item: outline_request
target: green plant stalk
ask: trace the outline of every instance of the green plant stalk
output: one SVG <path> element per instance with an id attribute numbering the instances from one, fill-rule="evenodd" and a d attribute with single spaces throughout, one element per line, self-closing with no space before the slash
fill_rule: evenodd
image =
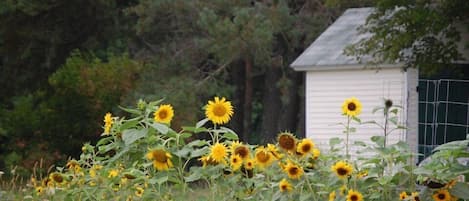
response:
<path id="1" fill-rule="evenodd" d="M 351 116 L 347 116 L 346 134 L 346 141 L 345 145 L 346 147 L 346 158 L 348 159 L 350 158 L 349 149 L 349 142 L 350 126 Z"/>
<path id="2" fill-rule="evenodd" d="M 384 148 L 386 148 L 387 138 L 388 132 L 387 134 L 388 120 L 388 110 L 387 108 L 383 109 L 385 110 L 384 113 L 384 121 L 385 119 L 384 126 Z"/>

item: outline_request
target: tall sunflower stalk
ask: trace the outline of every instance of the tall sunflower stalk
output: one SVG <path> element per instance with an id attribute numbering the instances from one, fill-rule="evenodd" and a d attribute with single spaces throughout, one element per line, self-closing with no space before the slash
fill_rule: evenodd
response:
<path id="1" fill-rule="evenodd" d="M 348 158 L 350 157 L 349 150 L 349 137 L 350 133 L 355 131 L 355 129 L 350 127 L 350 124 L 352 119 L 357 121 L 360 122 L 360 120 L 357 116 L 361 113 L 362 106 L 360 101 L 356 98 L 352 97 L 345 100 L 342 105 L 342 112 L 347 118 L 347 124 L 345 125 L 346 143 L 345 141 L 346 151 L 346 157 Z"/>

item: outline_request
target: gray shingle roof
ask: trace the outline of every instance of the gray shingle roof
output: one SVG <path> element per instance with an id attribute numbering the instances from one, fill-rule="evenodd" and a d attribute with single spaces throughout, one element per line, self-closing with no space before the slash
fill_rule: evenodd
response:
<path id="1" fill-rule="evenodd" d="M 366 65 L 360 63 L 353 57 L 344 55 L 344 48 L 349 45 L 357 42 L 364 37 L 366 37 L 366 34 L 359 34 L 357 28 L 361 25 L 365 24 L 367 17 L 373 12 L 373 8 L 352 8 L 345 11 L 343 15 L 341 16 L 330 26 L 290 65 L 296 70 L 312 70 L 316 68 L 333 68 L 348 66 L 362 67 Z"/>

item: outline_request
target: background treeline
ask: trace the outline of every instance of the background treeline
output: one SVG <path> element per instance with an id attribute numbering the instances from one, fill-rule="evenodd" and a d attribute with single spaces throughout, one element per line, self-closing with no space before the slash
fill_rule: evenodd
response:
<path id="1" fill-rule="evenodd" d="M 131 0 L 1 0 L 0 8 L 0 170 L 8 170 L 15 166 L 19 167 L 16 171 L 31 169 L 40 158 L 46 165 L 58 162 L 62 164 L 69 156 L 77 157 L 84 142 L 95 142 L 102 132 L 102 119 L 105 112 L 121 115 L 118 105 L 126 106 L 135 105 L 139 99 L 154 100 L 165 98 L 164 102 L 174 105 L 176 114 L 171 126 L 177 130 L 182 125 L 192 124 L 203 117 L 202 106 L 215 95 L 226 97 L 234 103 L 235 114 L 229 126 L 236 131 L 242 140 L 252 143 L 272 142 L 279 131 L 287 130 L 301 136 L 304 132 L 304 75 L 294 71 L 287 66 L 323 31 L 348 7 L 376 6 L 386 9 L 392 9 L 396 6 L 413 5 L 414 1 L 366 0 L 355 1 L 337 0 Z M 454 4 L 467 4 L 460 0 Z"/>
<path id="2" fill-rule="evenodd" d="M 121 116 L 118 105 L 135 105 L 139 99 L 154 100 L 165 98 L 165 102 L 173 104 L 176 111 L 176 118 L 172 125 L 176 129 L 185 124 L 192 124 L 203 116 L 201 108 L 208 99 L 216 95 L 228 97 L 235 105 L 235 115 L 230 126 L 246 141 L 257 143 L 270 142 L 279 131 L 288 130 L 299 134 L 303 133 L 303 77 L 301 73 L 293 72 L 288 66 L 346 7 L 332 2 L 335 6 L 328 6 L 326 1 L 317 0 L 307 1 L 279 1 L 169 0 L 70 0 L 66 1 L 46 0 L 6 0 L 0 3 L 0 170 L 9 170 L 15 166 L 21 171 L 32 168 L 41 158 L 45 164 L 62 163 L 70 156 L 77 157 L 83 143 L 96 141 L 102 132 L 102 118 L 107 111 Z"/>

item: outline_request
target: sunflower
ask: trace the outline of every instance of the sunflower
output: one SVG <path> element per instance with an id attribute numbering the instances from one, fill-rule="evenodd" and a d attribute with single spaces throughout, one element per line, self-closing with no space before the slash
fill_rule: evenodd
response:
<path id="1" fill-rule="evenodd" d="M 172 167 L 173 167 L 171 160 L 172 157 L 171 154 L 162 149 L 154 149 L 152 150 L 146 154 L 146 156 L 148 160 L 152 160 L 154 168 L 155 168 L 160 171 L 167 170 Z"/>
<path id="2" fill-rule="evenodd" d="M 411 200 L 414 201 L 420 201 L 419 194 L 418 192 L 412 192 L 411 195 Z"/>
<path id="3" fill-rule="evenodd" d="M 237 154 L 232 154 L 230 158 L 230 164 L 233 171 L 235 171 L 239 169 L 242 165 L 244 163 L 242 163 L 243 161 L 241 157 Z"/>
<path id="4" fill-rule="evenodd" d="M 408 195 L 407 192 L 403 191 L 399 194 L 399 199 L 402 200 L 403 200 L 407 199 Z"/>
<path id="5" fill-rule="evenodd" d="M 144 189 L 140 187 L 136 187 L 135 195 L 138 197 L 142 197 L 144 192 Z"/>
<path id="6" fill-rule="evenodd" d="M 198 160 L 202 162 L 204 168 L 205 167 L 208 165 L 215 165 L 219 164 L 215 161 L 209 156 L 203 156 L 198 159 Z"/>
<path id="7" fill-rule="evenodd" d="M 154 121 L 156 122 L 168 124 L 170 123 L 174 115 L 174 111 L 172 106 L 169 104 L 163 104 L 158 107 L 158 111 L 157 109 L 154 113 Z"/>
<path id="8" fill-rule="evenodd" d="M 278 142 L 280 147 L 285 150 L 294 153 L 296 150 L 296 141 L 297 141 L 295 137 L 291 133 L 287 132 L 283 132 L 278 135 Z"/>
<path id="9" fill-rule="evenodd" d="M 432 195 L 433 200 L 438 201 L 449 201 L 451 200 L 451 196 L 449 192 L 447 192 L 449 191 L 445 189 L 441 189 L 437 191 L 436 190 L 435 194 Z"/>
<path id="10" fill-rule="evenodd" d="M 336 193 L 337 192 L 333 191 L 329 194 L 329 201 L 335 201 L 336 197 Z"/>
<path id="11" fill-rule="evenodd" d="M 244 160 L 248 158 L 250 153 L 250 152 L 249 148 L 238 141 L 234 141 L 231 146 L 230 151 L 232 154 L 238 155 Z"/>
<path id="12" fill-rule="evenodd" d="M 339 190 L 341 196 L 344 196 L 347 190 L 347 186 L 346 185 L 342 185 Z"/>
<path id="13" fill-rule="evenodd" d="M 312 152 L 313 152 L 312 158 L 315 160 L 317 160 L 319 158 L 320 154 L 321 153 L 319 149 L 315 148 L 314 148 Z"/>
<path id="14" fill-rule="evenodd" d="M 108 174 L 108 178 L 113 178 L 118 176 L 119 172 L 118 170 L 114 169 L 112 170 L 110 170 Z"/>
<path id="15" fill-rule="evenodd" d="M 102 134 L 106 135 L 110 134 L 110 131 L 113 123 L 112 114 L 110 113 L 106 113 L 106 115 L 104 117 L 104 124 L 105 122 L 104 129 L 104 133 Z"/>
<path id="16" fill-rule="evenodd" d="M 261 169 L 266 167 L 270 165 L 274 160 L 274 158 L 270 152 L 262 146 L 256 149 L 255 157 L 256 161 L 256 165 L 260 167 Z"/>
<path id="17" fill-rule="evenodd" d="M 345 115 L 349 116 L 354 117 L 360 114 L 361 112 L 362 106 L 360 102 L 357 98 L 353 97 L 352 97 L 345 100 L 342 105 L 342 113 Z"/>
<path id="18" fill-rule="evenodd" d="M 37 194 L 38 195 L 42 195 L 44 191 L 44 188 L 41 186 L 39 186 L 35 188 L 35 190 Z"/>
<path id="19" fill-rule="evenodd" d="M 212 145 L 210 149 L 210 158 L 214 160 L 215 162 L 219 163 L 223 161 L 224 161 L 225 157 L 227 157 L 228 151 L 227 153 L 227 149 L 224 144 L 219 143 L 215 143 L 217 144 Z"/>
<path id="20" fill-rule="evenodd" d="M 290 184 L 285 178 L 281 180 L 279 184 L 279 188 L 281 192 L 286 192 L 284 191 L 290 192 L 294 189 L 293 188 L 291 184 Z"/>
<path id="21" fill-rule="evenodd" d="M 55 183 L 58 184 L 62 184 L 64 182 L 64 178 L 63 178 L 62 174 L 61 174 L 57 172 L 53 172 L 55 173 L 51 173 L 49 176 L 49 179 Z"/>
<path id="22" fill-rule="evenodd" d="M 224 124 L 228 122 L 233 114 L 233 108 L 230 101 L 226 101 L 224 97 L 220 99 L 219 97 L 215 97 L 213 101 L 208 101 L 208 103 L 205 108 L 205 116 L 215 124 Z"/>
<path id="23" fill-rule="evenodd" d="M 287 174 L 289 178 L 294 179 L 299 179 L 304 173 L 304 171 L 302 167 L 295 164 L 290 161 L 288 161 L 286 165 L 285 165 L 283 169 Z"/>
<path id="24" fill-rule="evenodd" d="M 244 168 L 247 170 L 251 170 L 253 169 L 255 164 L 255 160 L 252 158 L 247 158 L 249 159 L 245 160 L 244 164 Z"/>
<path id="25" fill-rule="evenodd" d="M 347 200 L 345 201 L 363 201 L 363 196 L 360 192 L 352 190 L 349 190 L 347 196 Z"/>
<path id="26" fill-rule="evenodd" d="M 344 161 L 340 161 L 336 163 L 331 167 L 332 171 L 336 173 L 336 174 L 340 179 L 344 179 L 351 175 L 353 171 L 353 167 L 345 162 Z"/>
<path id="27" fill-rule="evenodd" d="M 278 160 L 282 158 L 283 156 L 284 155 L 280 154 L 276 146 L 272 144 L 268 143 L 270 144 L 267 144 L 267 149 L 275 158 L 276 159 Z"/>
<path id="28" fill-rule="evenodd" d="M 312 152 L 313 148 L 314 148 L 314 144 L 312 140 L 308 138 L 303 138 L 298 144 L 296 152 L 300 153 L 302 156 L 307 154 L 311 152 Z"/>

